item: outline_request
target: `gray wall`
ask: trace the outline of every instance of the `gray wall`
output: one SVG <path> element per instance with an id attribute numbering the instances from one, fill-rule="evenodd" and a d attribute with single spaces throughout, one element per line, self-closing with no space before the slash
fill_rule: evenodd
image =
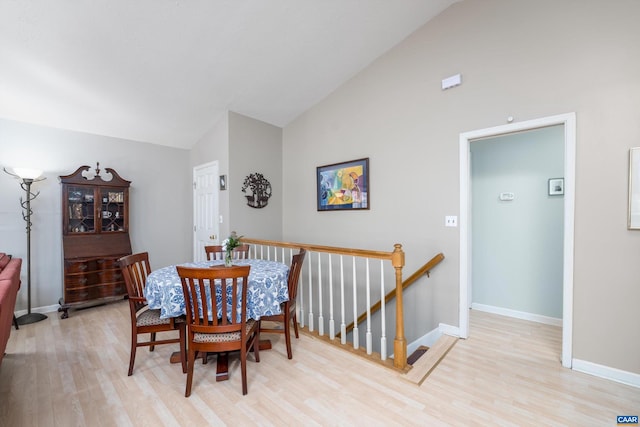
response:
<path id="1" fill-rule="evenodd" d="M 560 319 L 562 318 L 563 267 L 563 196 L 549 196 L 547 189 L 548 179 L 563 177 L 564 159 L 564 126 L 555 126 L 537 130 L 471 142 L 472 218 L 472 302 L 489 306 Z M 512 201 L 500 201 L 499 194 L 509 192 L 515 194 Z"/>
<path id="2" fill-rule="evenodd" d="M 94 167 L 98 160 L 102 170 L 110 166 L 123 178 L 132 181 L 130 192 L 130 233 L 133 252 L 149 251 L 153 268 L 192 260 L 192 167 L 217 160 L 220 174 L 229 174 L 229 190 L 220 192 L 220 212 L 226 220 L 221 226 L 221 235 L 225 235 L 235 226 L 240 233 L 253 237 L 279 239 L 282 235 L 282 132 L 280 128 L 232 113 L 207 132 L 191 151 L 121 139 L 50 128 L 0 119 L 0 167 L 30 167 L 44 169 L 46 180 L 33 184 L 33 190 L 41 193 L 33 202 L 32 255 L 32 308 L 55 306 L 62 295 L 61 191 L 58 176 L 70 174 L 83 165 Z M 1 171 L 0 176 L 0 250 L 26 259 L 26 235 L 19 199 L 25 195 L 17 180 Z M 271 182 L 275 193 L 267 208 L 257 210 L 247 206 L 240 187 L 248 171 L 261 171 Z M 27 309 L 26 291 L 20 291 L 15 310 Z M 230 140 L 234 144 L 233 154 L 229 154 Z M 26 283 L 26 265 L 21 279 Z"/>
<path id="3" fill-rule="evenodd" d="M 219 174 L 229 176 L 229 123 L 228 114 L 225 114 L 193 147 L 190 154 L 191 162 L 191 169 L 197 166 L 215 161 L 218 161 Z M 219 233 L 221 237 L 220 242 L 230 233 L 229 219 L 230 217 L 229 196 L 229 190 L 226 191 L 219 191 L 219 213 L 223 218 L 223 223 L 219 225 Z M 191 213 L 189 217 L 193 227 L 193 206 L 190 204 Z"/>
<path id="4" fill-rule="evenodd" d="M 188 170 L 188 151 L 108 137 L 55 129 L 0 119 L 0 150 L 2 154 L 0 167 L 30 167 L 42 169 L 47 180 L 33 184 L 32 189 L 41 193 L 32 203 L 33 217 L 31 248 L 32 262 L 32 308 L 56 305 L 62 294 L 62 242 L 61 189 L 58 176 L 72 173 L 79 167 L 85 165 L 95 168 L 96 162 L 100 162 L 100 170 L 111 167 L 123 178 L 131 181 L 130 196 L 130 234 L 133 252 L 149 251 L 153 268 L 190 259 L 191 247 L 190 223 L 185 221 L 185 213 L 191 210 L 191 189 L 189 176 L 184 172 Z M 0 250 L 26 259 L 26 237 L 19 199 L 25 195 L 18 181 L 0 171 Z M 16 310 L 27 309 L 27 293 L 24 285 L 16 305 Z M 26 283 L 26 265 L 21 279 Z"/>
<path id="5" fill-rule="evenodd" d="M 218 160 L 220 175 L 227 175 L 227 191 L 220 191 L 220 213 L 225 220 L 220 226 L 221 239 L 225 238 L 232 230 L 247 237 L 269 239 L 282 239 L 282 129 L 234 112 L 229 113 L 201 138 L 191 151 L 191 167 Z M 241 190 L 245 177 L 254 172 L 262 173 L 270 182 L 273 190 L 273 195 L 265 208 L 257 209 L 249 207 L 246 203 L 245 194 Z"/>
<path id="6" fill-rule="evenodd" d="M 637 316 L 640 233 L 626 229 L 627 211 L 628 150 L 640 142 L 640 57 L 637 53 L 640 42 L 640 1 L 574 0 L 466 0 L 452 6 L 283 129 L 282 168 L 282 236 L 286 240 L 390 250 L 397 241 L 405 246 L 408 275 L 439 251 L 447 257 L 428 278 L 406 292 L 408 343 L 442 323 L 458 325 L 459 229 L 444 227 L 444 215 L 459 215 L 458 140 L 462 132 L 504 124 L 508 115 L 520 121 L 570 112 L 577 113 L 577 151 L 573 354 L 575 358 L 640 374 L 640 330 Z M 83 164 L 113 167 L 125 178 L 132 180 L 132 235 L 134 250 L 150 249 L 154 266 L 191 258 L 191 167 L 218 159 L 221 174 L 239 176 L 228 163 L 229 123 L 219 123 L 191 152 L 110 138 L 0 121 L 1 166 L 29 165 L 46 169 L 48 179 L 36 185 L 41 195 L 34 205 L 34 260 L 35 306 L 53 305 L 61 294 L 59 192 L 58 175 L 70 173 Z M 371 161 L 371 211 L 317 213 L 315 201 L 315 170 L 316 166 L 369 156 Z M 22 191 L 9 175 L 0 180 L 0 229 L 3 249 L 20 257 L 25 251 L 24 226 L 17 203 Z M 441 92 L 440 80 L 457 73 L 463 73 L 463 85 Z M 18 309 L 25 308 L 25 294 L 21 292 Z M 229 206 L 229 217 L 237 207 Z"/>
<path id="7" fill-rule="evenodd" d="M 636 307 L 640 297 L 638 252 L 640 233 L 626 229 L 628 165 L 628 150 L 640 142 L 640 28 L 636 23 L 640 12 L 640 2 L 629 0 L 610 1 L 544 0 L 534 2 L 519 0 L 467 0 L 453 5 L 283 129 L 283 193 L 296 195 L 283 199 L 284 239 L 391 251 L 394 242 L 402 243 L 406 252 L 406 274 L 410 274 L 440 250 L 447 256 L 430 277 L 406 291 L 408 343 L 442 323 L 458 326 L 459 270 L 459 229 L 443 227 L 445 215 L 459 215 L 459 139 L 460 133 L 505 124 L 509 115 L 520 121 L 576 111 L 577 139 L 573 358 L 640 374 L 640 335 Z M 316 166 L 369 156 L 371 169 L 371 211 L 317 213 L 315 202 L 315 170 Z M 463 85 L 442 92 L 441 79 L 462 72 Z"/>
<path id="8" fill-rule="evenodd" d="M 282 129 L 277 127 L 230 111 L 229 116 L 229 133 L 230 161 L 231 167 L 228 180 L 231 211 L 230 219 L 231 229 L 236 231 L 240 234 L 248 237 L 278 240 L 282 238 L 282 203 L 283 199 L 282 174 Z M 272 196 L 265 207 L 259 209 L 248 206 L 245 195 L 251 194 L 249 190 L 245 194 L 241 191 L 245 178 L 252 173 L 260 173 L 270 182 L 272 189 Z"/>

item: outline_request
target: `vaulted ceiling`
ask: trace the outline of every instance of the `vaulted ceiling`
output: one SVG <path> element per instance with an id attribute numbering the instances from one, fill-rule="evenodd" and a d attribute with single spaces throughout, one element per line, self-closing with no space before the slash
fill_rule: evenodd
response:
<path id="1" fill-rule="evenodd" d="M 1 0 L 0 5 L 0 118 L 177 147 L 189 148 L 229 110 L 283 127 L 457 0 L 41 0 Z"/>

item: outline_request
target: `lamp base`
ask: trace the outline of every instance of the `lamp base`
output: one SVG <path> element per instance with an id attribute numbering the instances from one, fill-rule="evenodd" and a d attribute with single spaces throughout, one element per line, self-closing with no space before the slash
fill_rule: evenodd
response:
<path id="1" fill-rule="evenodd" d="M 22 325 L 34 323 L 47 319 L 47 316 L 41 313 L 28 313 L 17 318 L 17 324 Z"/>

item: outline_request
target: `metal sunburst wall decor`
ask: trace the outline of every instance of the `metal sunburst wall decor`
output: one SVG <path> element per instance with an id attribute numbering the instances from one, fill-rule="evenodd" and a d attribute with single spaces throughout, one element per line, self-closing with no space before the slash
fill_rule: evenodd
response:
<path id="1" fill-rule="evenodd" d="M 268 201 L 272 194 L 272 190 L 271 185 L 267 179 L 260 173 L 253 173 L 245 178 L 242 188 L 242 193 L 246 193 L 249 189 L 251 194 L 245 195 L 248 206 L 255 208 L 263 208 L 268 205 Z"/>

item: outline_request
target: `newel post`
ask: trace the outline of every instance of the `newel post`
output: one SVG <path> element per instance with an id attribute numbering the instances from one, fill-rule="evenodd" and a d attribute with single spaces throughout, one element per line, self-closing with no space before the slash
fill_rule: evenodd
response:
<path id="1" fill-rule="evenodd" d="M 394 342 L 394 367 L 401 369 L 405 369 L 407 362 L 407 343 L 404 334 L 403 296 L 402 281 L 402 270 L 405 263 L 404 250 L 403 252 L 401 244 L 395 244 L 393 253 L 392 254 L 392 264 L 395 269 L 396 289 L 396 336 Z"/>

